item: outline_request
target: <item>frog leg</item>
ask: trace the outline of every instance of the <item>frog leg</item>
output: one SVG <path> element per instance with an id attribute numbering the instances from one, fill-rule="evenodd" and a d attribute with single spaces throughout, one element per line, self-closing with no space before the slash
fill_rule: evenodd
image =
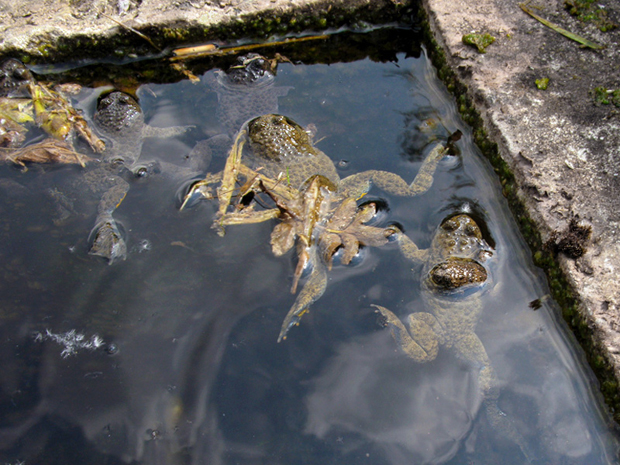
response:
<path id="1" fill-rule="evenodd" d="M 391 227 L 397 232 L 391 234 L 390 238 L 395 238 L 402 254 L 410 261 L 418 263 L 424 263 L 428 260 L 429 253 L 429 249 L 419 249 L 415 243 L 404 233 L 394 226 Z"/>
<path id="2" fill-rule="evenodd" d="M 472 332 L 468 332 L 461 337 L 454 345 L 455 349 L 461 357 L 475 365 L 482 365 L 478 377 L 479 388 L 483 396 L 483 403 L 487 417 L 493 429 L 512 441 L 519 446 L 528 463 L 535 457 L 522 434 L 518 431 L 512 419 L 503 412 L 501 410 L 498 405 L 499 389 L 497 376 L 492 366 L 487 353 L 482 343 L 477 335 Z"/>
<path id="3" fill-rule="evenodd" d="M 242 138 L 246 135 L 246 130 L 240 130 L 229 153 L 222 176 L 222 180 L 220 185 L 217 189 L 217 194 L 219 201 L 219 206 L 218 213 L 220 217 L 224 215 L 230 203 L 237 179 L 237 174 L 240 166 L 243 147 L 245 140 Z"/>
<path id="4" fill-rule="evenodd" d="M 279 217 L 281 213 L 279 208 L 270 209 L 261 211 L 255 211 L 247 209 L 232 213 L 226 214 L 217 221 L 217 224 L 221 226 L 245 224 L 253 224 L 268 221 Z"/>
<path id="5" fill-rule="evenodd" d="M 142 132 L 142 137 L 164 138 L 168 138 L 177 136 L 182 134 L 195 127 L 191 125 L 185 126 L 161 127 L 155 127 L 147 125 L 144 125 Z"/>
<path id="6" fill-rule="evenodd" d="M 401 196 L 407 196 L 411 197 L 425 193 L 432 185 L 434 174 L 439 163 L 448 152 L 447 147 L 441 144 L 437 144 L 427 156 L 423 162 L 418 173 L 412 183 L 408 184 L 403 178 L 396 174 L 385 171 L 375 170 L 370 170 L 352 175 L 342 180 L 340 184 L 340 189 L 349 195 L 358 198 L 368 191 L 371 184 L 375 185 L 382 190 L 390 194 Z"/>
<path id="7" fill-rule="evenodd" d="M 287 314 L 283 322 L 277 341 L 278 342 L 286 339 L 288 331 L 295 325 L 299 324 L 302 316 L 309 311 L 309 307 L 322 296 L 325 290 L 327 282 L 327 274 L 326 267 L 317 256 L 316 247 L 310 248 L 310 261 L 313 265 L 313 269 L 310 276 L 297 297 L 293 305 Z"/>
<path id="8" fill-rule="evenodd" d="M 114 177 L 115 184 L 107 191 L 103 195 L 98 207 L 98 214 L 95 226 L 91 234 L 93 238 L 93 242 L 89 254 L 103 257 L 109 260 L 109 265 L 118 259 L 125 259 L 127 251 L 126 244 L 121 234 L 117 224 L 112 215 L 114 211 L 121 203 L 129 189 L 129 185 L 126 181 L 119 177 Z"/>
<path id="9" fill-rule="evenodd" d="M 421 312 L 412 313 L 408 319 L 409 331 L 399 318 L 389 310 L 384 307 L 377 305 L 372 305 L 380 313 L 384 316 L 393 338 L 405 353 L 409 357 L 418 362 L 426 362 L 436 359 L 439 344 L 444 342 L 443 331 L 440 327 L 435 317 L 429 313 Z"/>
<path id="10" fill-rule="evenodd" d="M 192 185 L 184 197 L 180 210 L 183 210 L 187 204 L 192 203 L 200 198 L 211 199 L 215 198 L 211 185 L 221 181 L 223 172 L 217 173 L 208 173 L 203 180 L 198 181 Z"/>

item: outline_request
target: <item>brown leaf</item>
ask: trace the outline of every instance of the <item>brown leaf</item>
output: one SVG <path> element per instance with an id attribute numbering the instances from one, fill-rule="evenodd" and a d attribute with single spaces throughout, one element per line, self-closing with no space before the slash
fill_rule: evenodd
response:
<path id="1" fill-rule="evenodd" d="M 77 163 L 83 166 L 92 159 L 73 150 L 71 145 L 65 141 L 49 138 L 41 142 L 17 150 L 0 152 L 0 159 L 11 161 L 22 166 L 26 163 L 55 163 L 66 164 Z"/>

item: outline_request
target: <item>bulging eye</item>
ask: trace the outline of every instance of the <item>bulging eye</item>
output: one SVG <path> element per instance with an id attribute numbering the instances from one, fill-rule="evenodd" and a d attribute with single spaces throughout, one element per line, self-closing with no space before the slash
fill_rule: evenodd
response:
<path id="1" fill-rule="evenodd" d="M 110 163 L 113 167 L 118 167 L 124 164 L 124 159 L 120 157 L 116 157 L 111 160 Z"/>
<path id="2" fill-rule="evenodd" d="M 477 236 L 478 234 L 478 228 L 472 225 L 467 225 L 465 229 L 465 231 L 466 235 L 471 236 Z"/>
<path id="3" fill-rule="evenodd" d="M 454 221 L 452 220 L 450 220 L 443 223 L 442 227 L 444 230 L 449 232 L 452 231 L 456 230 L 458 228 L 458 224 Z"/>
<path id="4" fill-rule="evenodd" d="M 137 168 L 134 170 L 134 176 L 137 177 L 142 178 L 148 176 L 148 170 L 146 167 L 142 166 Z"/>

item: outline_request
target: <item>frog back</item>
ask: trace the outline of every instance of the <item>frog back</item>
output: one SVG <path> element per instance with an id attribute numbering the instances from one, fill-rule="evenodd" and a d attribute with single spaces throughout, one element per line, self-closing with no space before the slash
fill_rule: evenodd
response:
<path id="1" fill-rule="evenodd" d="M 253 169 L 261 168 L 261 172 L 272 178 L 284 178 L 293 188 L 298 188 L 310 177 L 316 175 L 324 176 L 337 187 L 340 179 L 330 158 L 320 150 L 313 146 L 310 134 L 303 128 L 288 117 L 275 114 L 267 114 L 254 119 L 247 123 L 247 130 L 250 147 L 249 159 Z"/>

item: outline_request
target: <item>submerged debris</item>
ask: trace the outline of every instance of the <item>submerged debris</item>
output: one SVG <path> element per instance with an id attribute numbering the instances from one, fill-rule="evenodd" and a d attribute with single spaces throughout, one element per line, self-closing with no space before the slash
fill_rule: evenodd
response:
<path id="1" fill-rule="evenodd" d="M 95 135 L 84 118 L 69 102 L 64 96 L 42 84 L 31 85 L 32 100 L 34 109 L 35 121 L 43 130 L 56 139 L 63 140 L 71 139 L 76 134 L 82 137 L 91 147 L 94 151 L 99 153 L 105 151 L 105 143 Z"/>
<path id="2" fill-rule="evenodd" d="M 552 298 L 550 294 L 546 294 L 541 297 L 531 301 L 527 306 L 535 311 L 539 310 L 546 301 Z"/>
<path id="3" fill-rule="evenodd" d="M 562 253 L 570 258 L 577 259 L 585 254 L 589 240 L 591 236 L 592 228 L 588 225 L 580 224 L 574 217 L 570 222 L 568 228 L 563 232 L 554 231 L 545 245 L 549 249 L 555 254 Z"/>
<path id="4" fill-rule="evenodd" d="M 488 33 L 482 34 L 477 34 L 473 33 L 471 34 L 463 35 L 462 40 L 464 44 L 468 45 L 472 45 L 477 47 L 479 53 L 486 53 L 486 48 L 490 45 L 495 42 L 495 38 Z"/>
<path id="5" fill-rule="evenodd" d="M 40 142 L 20 149 L 11 150 L 7 149 L 0 149 L 0 161 L 10 161 L 23 167 L 27 163 L 41 163 L 80 164 L 83 168 L 86 162 L 93 160 L 87 156 L 74 151 L 69 142 L 48 138 Z"/>
<path id="6" fill-rule="evenodd" d="M 48 329 L 44 333 L 38 332 L 34 334 L 35 341 L 42 342 L 50 340 L 64 346 L 64 348 L 61 352 L 61 354 L 64 359 L 77 354 L 78 350 L 83 349 L 93 351 L 104 348 L 105 344 L 102 338 L 95 334 L 89 339 L 85 339 L 85 335 L 79 333 L 74 329 L 62 334 L 57 334 L 52 332 Z"/>

